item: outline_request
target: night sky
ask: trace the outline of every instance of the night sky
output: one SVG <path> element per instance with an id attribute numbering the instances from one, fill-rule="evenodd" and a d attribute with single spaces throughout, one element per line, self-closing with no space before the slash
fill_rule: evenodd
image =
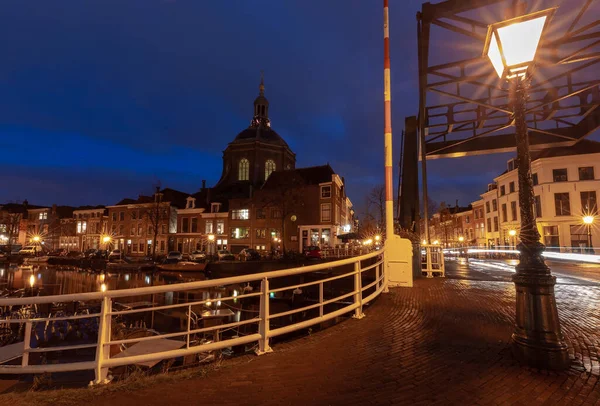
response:
<path id="1" fill-rule="evenodd" d="M 230 0 L 140 0 L 44 1 L 3 2 L 0 30 L 0 136 L 3 144 L 0 165 L 0 202 L 27 200 L 33 204 L 113 204 L 122 198 L 151 193 L 155 184 L 193 193 L 199 189 L 203 178 L 212 186 L 220 177 L 222 151 L 250 122 L 262 69 L 265 73 L 266 96 L 269 100 L 272 126 L 297 154 L 297 167 L 329 163 L 346 180 L 350 197 L 359 208 L 368 189 L 383 181 L 383 79 L 382 2 L 361 0 L 332 1 Z M 423 1 L 391 1 L 392 98 L 395 160 L 399 158 L 400 136 L 405 116 L 416 115 L 418 100 L 415 15 Z M 430 193 L 434 200 L 467 204 L 476 199 L 493 177 L 503 171 L 507 155 L 430 162 Z"/>

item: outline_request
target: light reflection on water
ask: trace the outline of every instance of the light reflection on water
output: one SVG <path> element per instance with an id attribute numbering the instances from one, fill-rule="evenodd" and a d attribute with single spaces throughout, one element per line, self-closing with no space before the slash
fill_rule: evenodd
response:
<path id="1" fill-rule="evenodd" d="M 36 287 L 41 288 L 41 295 L 53 295 L 92 292 L 100 291 L 101 285 L 105 284 L 108 290 L 112 290 L 164 285 L 177 283 L 197 281 L 206 279 L 202 273 L 187 273 L 183 274 L 175 273 L 143 272 L 107 272 L 102 274 L 89 272 L 85 270 L 77 270 L 43 266 L 14 266 L 0 268 L 0 294 L 4 289 L 13 290 L 23 289 L 30 286 L 30 278 L 34 275 Z"/>

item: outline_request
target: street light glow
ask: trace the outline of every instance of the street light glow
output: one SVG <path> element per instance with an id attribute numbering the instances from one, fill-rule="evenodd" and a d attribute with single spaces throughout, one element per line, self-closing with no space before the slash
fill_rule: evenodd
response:
<path id="1" fill-rule="evenodd" d="M 212 240 L 213 242 L 215 238 L 214 234 L 209 234 L 208 236 L 208 240 L 212 242 Z"/>
<path id="2" fill-rule="evenodd" d="M 464 237 L 462 236 L 460 236 L 458 240 L 460 241 L 458 242 L 463 242 L 464 241 Z"/>
<path id="3" fill-rule="evenodd" d="M 110 243 L 112 238 L 111 237 L 107 235 L 108 236 L 104 236 L 102 240 L 103 242 L 103 243 L 107 244 Z"/>
<path id="4" fill-rule="evenodd" d="M 31 275 L 29 279 L 29 283 L 31 288 L 33 288 L 33 287 L 35 283 L 35 279 L 34 275 Z"/>
<path id="5" fill-rule="evenodd" d="M 376 241 L 380 241 L 381 237 L 380 235 L 376 235 L 375 238 Z"/>
<path id="6" fill-rule="evenodd" d="M 515 236 L 516 234 L 516 230 L 512 229 L 510 230 L 509 231 L 509 235 L 511 236 Z"/>
<path id="7" fill-rule="evenodd" d="M 588 215 L 583 217 L 583 222 L 588 225 L 589 225 L 593 224 L 594 220 L 594 216 Z"/>
<path id="8" fill-rule="evenodd" d="M 41 241 L 41 237 L 39 235 L 35 235 L 30 239 L 34 242 L 37 243 Z"/>
<path id="9" fill-rule="evenodd" d="M 542 34 L 548 20 L 555 10 L 554 8 L 522 16 L 490 25 L 488 31 L 483 54 L 489 58 L 496 72 L 500 78 L 511 78 L 525 75 L 528 68 L 535 58 Z"/>

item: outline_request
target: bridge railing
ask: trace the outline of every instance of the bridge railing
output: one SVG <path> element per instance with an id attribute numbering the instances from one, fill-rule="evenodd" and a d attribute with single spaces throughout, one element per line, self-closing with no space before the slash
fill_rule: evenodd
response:
<path id="1" fill-rule="evenodd" d="M 31 318 L 7 318 L 0 320 L 0 324 L 11 326 L 17 324 L 22 332 L 23 340 L 0 348 L 0 374 L 28 374 L 94 370 L 96 379 L 91 383 L 103 383 L 109 381 L 109 368 L 133 364 L 150 366 L 164 360 L 190 356 L 255 343 L 257 354 L 271 352 L 270 339 L 315 325 L 353 312 L 354 319 L 363 317 L 363 306 L 378 296 L 384 290 L 384 250 L 356 257 L 308 266 L 234 277 L 178 284 L 77 294 L 0 299 L 0 309 L 28 309 Z M 93 320 L 98 339 L 71 345 L 39 345 L 39 337 L 49 325 L 57 322 L 80 324 Z M 141 337 L 129 338 L 113 334 L 117 322 L 133 319 L 140 316 L 150 321 L 152 328 L 161 321 L 172 327 Z M 91 313 L 48 317 L 37 316 L 34 308 L 73 301 L 98 304 Z M 88 350 L 88 358 L 73 363 L 73 357 L 57 363 L 30 362 L 30 354 L 77 351 Z M 1 362 L 12 360 L 11 364 Z"/>

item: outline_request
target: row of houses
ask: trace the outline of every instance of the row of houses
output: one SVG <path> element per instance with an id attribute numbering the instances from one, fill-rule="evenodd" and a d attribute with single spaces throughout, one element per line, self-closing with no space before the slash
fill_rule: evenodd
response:
<path id="1" fill-rule="evenodd" d="M 531 153 L 531 166 L 534 194 L 536 220 L 542 243 L 549 249 L 564 251 L 585 251 L 596 243 L 600 245 L 600 218 L 598 214 L 597 196 L 600 192 L 600 143 L 590 140 L 584 140 L 571 147 L 557 147 Z M 521 218 L 518 193 L 518 182 L 516 160 L 512 159 L 507 162 L 507 169 L 489 184 L 479 200 L 472 202 L 468 207 L 442 207 L 430 220 L 430 235 L 432 240 L 449 247 L 465 245 L 490 248 L 509 247 L 514 248 L 519 242 L 518 238 Z M 583 221 L 586 217 L 593 220 L 591 225 Z"/>
<path id="2" fill-rule="evenodd" d="M 344 178 L 335 173 L 329 164 L 296 169 L 296 155 L 282 138 L 272 129 L 268 114 L 269 104 L 264 94 L 264 85 L 261 81 L 258 97 L 254 100 L 254 115 L 249 127 L 239 133 L 223 152 L 223 168 L 221 178 L 214 187 L 206 187 L 205 181 L 196 193 L 187 193 L 168 188 L 158 189 L 147 195 L 123 199 L 114 205 L 76 207 L 60 206 L 44 207 L 13 203 L 0 206 L 0 244 L 29 244 L 34 240 L 50 249 L 65 248 L 69 250 L 84 251 L 88 249 L 120 249 L 132 256 L 163 255 L 172 250 L 188 253 L 195 250 L 214 252 L 223 248 L 235 253 L 247 247 L 263 251 L 276 250 L 302 251 L 307 246 L 334 246 L 342 243 L 339 235 L 353 231 L 355 220 L 352 202 L 347 195 Z"/>

